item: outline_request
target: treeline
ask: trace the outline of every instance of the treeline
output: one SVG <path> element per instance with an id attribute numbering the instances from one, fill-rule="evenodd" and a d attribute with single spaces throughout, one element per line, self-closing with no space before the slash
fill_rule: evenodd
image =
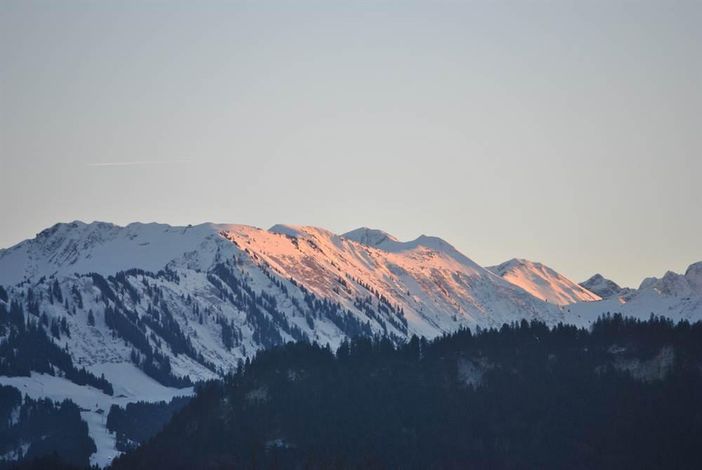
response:
<path id="1" fill-rule="evenodd" d="M 315 344 L 297 343 L 262 352 L 223 382 L 205 387 L 161 432 L 143 446 L 117 459 L 115 469 L 202 468 L 487 468 L 500 469 L 533 468 L 702 468 L 702 400 L 702 325 L 652 318 L 648 321 L 627 320 L 617 315 L 600 319 L 590 331 L 562 325 L 552 328 L 538 322 L 524 322 L 476 332 L 464 330 L 430 342 L 416 338 L 399 345 L 385 338 L 359 338 L 346 342 L 335 352 Z"/>
<path id="2" fill-rule="evenodd" d="M 190 340 L 184 333 L 163 299 L 160 289 L 147 281 L 146 277 L 163 278 L 169 280 L 177 280 L 177 274 L 167 270 L 161 271 L 155 275 L 141 270 L 132 270 L 121 272 L 107 279 L 96 273 L 89 274 L 94 284 L 100 290 L 102 299 L 106 304 L 104 314 L 105 324 L 117 335 L 134 347 L 130 355 L 130 360 L 148 375 L 163 385 L 173 387 L 185 387 L 193 384 L 188 376 L 181 377 L 173 373 L 169 357 L 152 346 L 151 341 L 161 346 L 161 338 L 168 344 L 174 355 L 184 354 L 205 365 L 209 365 L 193 346 Z M 134 304 L 148 301 L 146 314 L 141 316 L 121 300 L 121 296 L 116 295 L 115 289 L 122 293 Z M 141 276 L 148 298 L 141 298 L 137 290 L 129 281 L 131 276 Z"/>
<path id="3" fill-rule="evenodd" d="M 153 348 L 149 342 L 145 326 L 145 322 L 140 319 L 136 313 L 119 308 L 114 308 L 108 305 L 105 309 L 105 324 L 120 337 L 134 346 L 130 355 L 131 361 L 145 373 L 163 385 L 175 387 L 184 387 L 193 384 L 188 377 L 180 377 L 173 374 L 170 359 L 166 356 Z"/>
<path id="4" fill-rule="evenodd" d="M 302 330 L 291 322 L 284 313 L 279 310 L 275 296 L 263 291 L 257 293 L 243 277 L 237 276 L 229 265 L 221 263 L 215 266 L 207 276 L 208 280 L 216 289 L 221 299 L 231 303 L 246 315 L 246 322 L 250 325 L 253 332 L 253 341 L 265 349 L 283 344 L 286 340 L 282 333 L 286 334 L 296 341 L 305 341 L 309 339 Z M 264 273 L 283 295 L 289 298 L 297 311 L 305 317 L 305 321 L 310 330 L 314 329 L 316 320 L 330 320 L 345 336 L 371 335 L 372 331 L 369 322 L 360 320 L 356 316 L 336 302 L 318 298 L 304 287 L 291 278 L 289 282 L 298 288 L 303 296 L 303 301 L 290 294 L 287 286 L 282 280 L 271 273 L 268 268 L 262 267 Z M 238 345 L 237 330 L 233 329 L 227 322 L 222 321 L 222 341 L 228 347 Z M 402 329 L 400 320 L 397 329 Z"/>
<path id="5" fill-rule="evenodd" d="M 256 293 L 246 280 L 239 277 L 225 264 L 219 262 L 207 276 L 208 281 L 215 287 L 221 299 L 229 302 L 246 315 L 246 320 L 253 332 L 253 341 L 265 348 L 281 345 L 284 341 L 281 331 L 296 340 L 306 339 L 306 335 L 296 326 L 289 323 L 285 315 L 279 311 L 274 297 L 268 295 L 264 292 Z M 223 330 L 223 341 L 227 341 L 226 337 L 229 333 Z"/>
<path id="6" fill-rule="evenodd" d="M 33 321 L 26 318 L 21 303 L 12 301 L 8 309 L 5 304 L 0 303 L 0 328 L 6 335 L 0 342 L 0 375 L 11 376 L 29 376 L 31 371 L 53 375 L 56 375 L 56 369 L 60 370 L 65 378 L 79 385 L 89 385 L 99 389 L 109 395 L 113 395 L 113 387 L 104 376 L 98 377 L 83 368 L 76 368 L 69 353 L 53 342 L 40 322 Z"/>

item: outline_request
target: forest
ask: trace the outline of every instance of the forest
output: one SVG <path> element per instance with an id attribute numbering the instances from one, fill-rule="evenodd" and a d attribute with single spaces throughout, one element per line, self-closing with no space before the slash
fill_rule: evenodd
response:
<path id="1" fill-rule="evenodd" d="M 113 464 L 114 469 L 195 468 L 555 468 L 702 468 L 702 372 L 702 324 L 674 323 L 655 316 L 644 322 L 615 315 L 601 318 L 589 330 L 563 325 L 549 329 L 544 323 L 523 321 L 497 329 L 455 332 L 430 342 L 416 337 L 400 346 L 385 338 L 359 338 L 344 342 L 337 351 L 307 342 L 292 343 L 261 352 L 223 380 L 201 387 L 196 397 L 173 417 L 165 429 L 140 447 L 119 457 Z"/>
<path id="2" fill-rule="evenodd" d="M 79 408 L 73 403 L 67 400 L 59 403 L 46 399 L 36 400 L 27 397 L 23 399 L 21 393 L 14 387 L 0 385 L 0 455 L 20 460 L 24 459 L 28 469 L 35 465 L 46 465 L 42 468 L 54 468 L 54 464 L 60 463 L 67 467 L 72 466 L 78 468 L 88 466 L 90 455 L 96 450 L 95 444 L 88 434 L 88 427 L 81 418 Z M 15 468 L 8 458 L 6 462 L 0 461 L 0 469 Z"/>

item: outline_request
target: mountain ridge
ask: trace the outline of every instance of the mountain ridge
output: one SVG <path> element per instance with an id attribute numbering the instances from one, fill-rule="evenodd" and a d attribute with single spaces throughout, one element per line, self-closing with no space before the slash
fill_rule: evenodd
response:
<path id="1" fill-rule="evenodd" d="M 551 268 L 538 262 L 517 258 L 513 258 L 499 265 L 487 267 L 493 272 L 525 290 L 536 297 L 551 303 L 559 305 L 566 305 L 581 301 L 594 301 L 601 300 L 600 296 L 575 283 Z"/>
<path id="2" fill-rule="evenodd" d="M 279 224 L 267 230 L 246 225 L 209 223 L 177 227 L 164 224 L 133 223 L 123 227 L 105 222 L 73 222 L 53 225 L 36 236 L 0 251 L 0 336 L 10 350 L 18 350 L 20 340 L 33 331 L 46 332 L 32 340 L 54 344 L 70 357 L 39 356 L 40 368 L 0 372 L 0 381 L 22 388 L 35 399 L 51 391 L 53 399 L 68 398 L 89 384 L 71 382 L 73 376 L 97 385 L 107 381 L 123 399 L 121 405 L 158 396 L 174 396 L 192 393 L 191 383 L 221 377 L 260 350 L 293 341 L 307 341 L 336 348 L 347 338 L 384 336 L 399 345 L 415 335 L 433 339 L 465 328 L 495 328 L 525 319 L 542 321 L 551 326 L 561 323 L 588 326 L 603 314 L 617 312 L 646 319 L 652 312 L 679 320 L 702 318 L 702 263 L 693 263 L 684 275 L 668 273 L 661 279 L 646 280 L 638 291 L 601 300 L 581 301 L 560 305 L 542 300 L 518 284 L 481 266 L 438 237 L 421 236 L 407 243 L 379 230 L 363 228 L 340 235 L 319 227 Z M 102 417 L 115 398 L 91 391 L 98 405 L 81 413 L 99 449 L 90 461 L 104 466 L 117 453 L 114 439 L 105 429 Z M 510 260 L 558 281 L 548 295 L 574 283 L 541 263 Z M 116 384 L 130 383 L 128 390 Z"/>

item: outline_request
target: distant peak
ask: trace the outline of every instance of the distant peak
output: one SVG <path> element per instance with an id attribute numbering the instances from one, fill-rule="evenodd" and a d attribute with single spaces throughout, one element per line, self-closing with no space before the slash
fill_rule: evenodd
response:
<path id="1" fill-rule="evenodd" d="M 618 284 L 599 273 L 597 273 L 579 284 L 579 285 L 588 290 L 598 295 L 603 299 L 628 292 L 628 290 L 621 287 Z"/>
<path id="2" fill-rule="evenodd" d="M 435 236 L 431 236 L 422 234 L 418 238 L 411 242 L 407 242 L 411 245 L 417 246 L 421 246 L 437 251 L 441 251 L 449 253 L 458 253 L 455 247 L 441 238 Z"/>
<path id="3" fill-rule="evenodd" d="M 691 285 L 692 285 L 697 289 L 702 292 L 702 262 L 698 262 L 690 265 L 687 269 L 685 273 L 685 277 Z"/>
<path id="4" fill-rule="evenodd" d="M 284 235 L 295 237 L 300 237 L 304 235 L 304 231 L 302 226 L 298 225 L 284 224 L 276 224 L 268 229 L 269 232 Z"/>
<path id="5" fill-rule="evenodd" d="M 390 252 L 411 250 L 420 246 L 431 250 L 447 252 L 452 252 L 456 251 L 452 245 L 440 238 L 423 234 L 411 241 L 403 242 L 392 235 L 379 229 L 374 229 L 366 227 L 362 227 L 346 233 L 342 235 L 344 239 L 351 240 L 369 246 L 375 247 Z"/>
<path id="6" fill-rule="evenodd" d="M 98 230 L 106 228 L 112 228 L 117 227 L 113 224 L 108 222 L 96 221 L 87 223 L 79 220 L 75 220 L 71 222 L 60 222 L 55 224 L 50 227 L 43 230 L 37 234 L 37 239 L 43 239 L 58 234 L 72 233 L 76 230 Z"/>
<path id="7" fill-rule="evenodd" d="M 365 245 L 377 247 L 388 241 L 393 242 L 398 242 L 398 239 L 388 233 L 378 229 L 374 229 L 366 227 L 361 227 L 343 234 L 342 237 Z"/>
<path id="8" fill-rule="evenodd" d="M 504 264 L 520 265 L 531 266 L 545 266 L 543 263 L 536 261 L 523 258 L 513 258 L 508 261 Z"/>
<path id="9" fill-rule="evenodd" d="M 643 280 L 638 290 L 648 289 L 652 288 L 666 294 L 681 295 L 687 295 L 691 292 L 702 292 L 702 262 L 697 262 L 690 265 L 683 276 L 672 271 L 667 271 L 662 278 L 650 277 Z"/>
<path id="10" fill-rule="evenodd" d="M 291 237 L 300 238 L 318 237 L 330 239 L 337 237 L 338 236 L 326 229 L 314 226 L 286 224 L 276 224 L 268 229 L 268 232 Z"/>
<path id="11" fill-rule="evenodd" d="M 519 269 L 529 269 L 546 270 L 552 274 L 557 274 L 554 270 L 539 262 L 521 258 L 512 258 L 498 265 L 486 267 L 487 269 L 500 276 L 503 276 L 511 271 Z"/>
<path id="12" fill-rule="evenodd" d="M 599 274 L 601 273 L 596 273 L 596 274 L 592 276 L 588 279 L 587 280 L 582 282 L 581 284 L 597 282 L 602 282 L 600 281 L 606 280 L 603 275 Z"/>
<path id="13" fill-rule="evenodd" d="M 702 261 L 691 264 L 688 268 L 685 273 L 686 277 L 702 275 Z"/>
<path id="14" fill-rule="evenodd" d="M 411 241 L 404 242 L 400 241 L 395 237 L 381 230 L 362 227 L 346 233 L 340 237 L 390 253 L 397 253 L 416 250 L 420 248 L 434 252 L 438 252 L 452 258 L 462 264 L 472 268 L 482 270 L 483 268 L 478 265 L 460 252 L 449 243 L 439 237 L 422 235 Z"/>
<path id="15" fill-rule="evenodd" d="M 486 268 L 511 283 L 520 287 L 536 297 L 551 303 L 565 305 L 581 301 L 590 301 L 599 300 L 600 296 L 586 288 L 575 283 L 553 269 L 539 262 L 518 258 L 513 258 L 496 266 Z"/>
<path id="16" fill-rule="evenodd" d="M 578 283 L 583 286 L 590 285 L 603 285 L 608 284 L 606 285 L 616 286 L 616 288 L 621 288 L 618 284 L 599 273 L 596 273 L 585 281 Z"/>

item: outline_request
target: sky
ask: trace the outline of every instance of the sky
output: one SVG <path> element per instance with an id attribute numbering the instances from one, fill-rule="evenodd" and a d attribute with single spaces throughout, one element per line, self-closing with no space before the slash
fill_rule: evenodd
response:
<path id="1" fill-rule="evenodd" d="M 702 1 L 625 1 L 278 1 L 6 1 L 0 4 L 0 247 L 10 246 L 57 222 L 102 220 L 122 224 L 154 221 L 180 225 L 203 222 L 242 223 L 266 228 L 276 223 L 316 225 L 341 233 L 360 226 L 378 227 L 405 241 L 423 234 L 441 236 L 477 262 L 488 266 L 516 256 L 540 261 L 578 282 L 597 272 L 635 288 L 644 277 L 683 270 L 702 257 Z"/>

